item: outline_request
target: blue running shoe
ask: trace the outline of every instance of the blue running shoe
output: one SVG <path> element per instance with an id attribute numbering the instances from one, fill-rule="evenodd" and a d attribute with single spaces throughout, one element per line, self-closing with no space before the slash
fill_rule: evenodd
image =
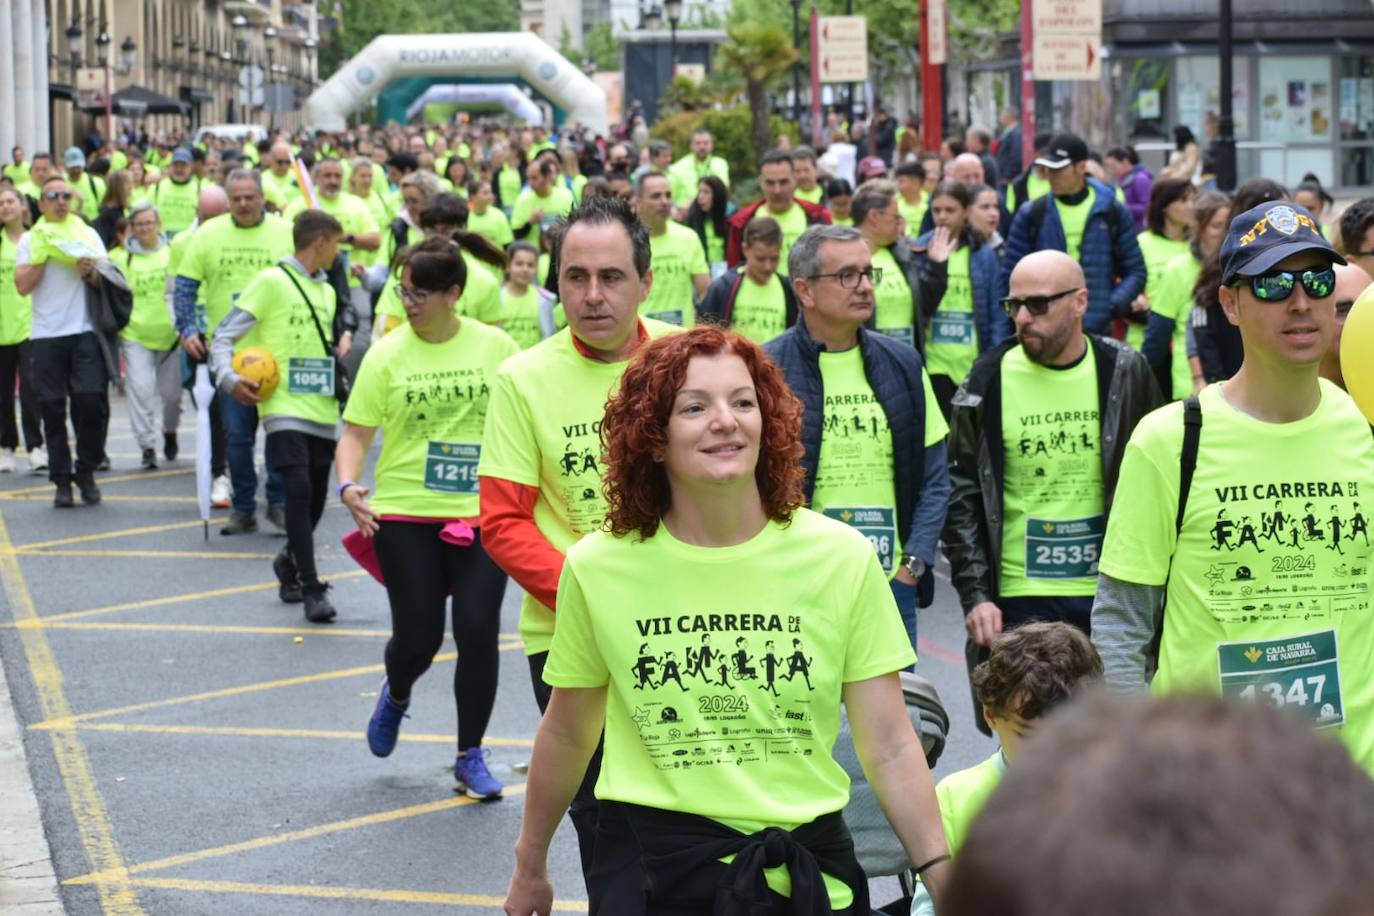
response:
<path id="1" fill-rule="evenodd" d="M 454 767 L 454 775 L 458 785 L 458 790 L 469 797 L 482 800 L 501 799 L 503 788 L 502 783 L 492 776 L 484 760 L 491 752 L 478 747 L 474 747 L 462 752 L 456 759 Z"/>
<path id="2" fill-rule="evenodd" d="M 400 724 L 402 719 L 408 717 L 406 712 L 408 705 L 404 706 L 397 703 L 391 698 L 389 691 L 389 682 L 384 679 L 379 690 L 379 697 L 367 727 L 367 740 L 372 753 L 378 757 L 388 757 L 398 742 Z"/>

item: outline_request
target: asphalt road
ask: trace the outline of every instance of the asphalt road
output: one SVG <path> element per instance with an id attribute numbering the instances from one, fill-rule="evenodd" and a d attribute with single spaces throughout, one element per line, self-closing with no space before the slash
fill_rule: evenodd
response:
<path id="1" fill-rule="evenodd" d="M 272 533 L 223 538 L 217 529 L 228 513 L 216 512 L 206 541 L 195 507 L 191 435 L 182 434 L 185 459 L 140 473 L 122 402 L 115 404 L 110 449 L 115 469 L 101 476 L 104 505 L 56 512 L 46 480 L 22 474 L 0 476 L 0 647 L 65 905 L 70 914 L 199 914 L 499 913 L 522 807 L 523 773 L 538 719 L 516 629 L 519 589 L 511 584 L 503 607 L 501 684 L 489 737 L 493 770 L 508 786 L 505 800 L 480 804 L 455 795 L 450 771 L 455 751 L 451 645 L 417 686 L 399 748 L 385 761 L 370 756 L 362 734 L 380 682 L 389 617 L 383 589 L 359 571 L 339 545 L 350 519 L 334 502 L 317 532 L 322 571 L 332 581 L 339 618 L 333 626 L 314 626 L 276 597 L 269 559 L 283 542 Z M 922 613 L 919 670 L 937 684 L 954 724 L 937 775 L 977 763 L 995 748 L 972 727 L 962 649 L 962 623 L 951 588 L 941 580 L 935 605 Z M 572 829 L 565 824 L 556 837 L 550 869 L 562 912 L 586 912 Z M 874 881 L 875 905 L 897 896 L 895 878 Z"/>

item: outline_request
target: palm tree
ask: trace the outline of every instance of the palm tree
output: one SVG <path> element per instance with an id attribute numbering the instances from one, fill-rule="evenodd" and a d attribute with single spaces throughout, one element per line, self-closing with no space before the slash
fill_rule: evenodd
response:
<path id="1" fill-rule="evenodd" d="M 779 26 L 747 22 L 728 28 L 730 42 L 720 47 L 718 53 L 723 66 L 736 70 L 744 78 L 746 94 L 752 117 L 752 135 L 756 156 L 761 158 L 771 146 L 770 115 L 767 97 L 767 86 L 774 77 L 787 71 L 799 55 L 786 32 Z"/>

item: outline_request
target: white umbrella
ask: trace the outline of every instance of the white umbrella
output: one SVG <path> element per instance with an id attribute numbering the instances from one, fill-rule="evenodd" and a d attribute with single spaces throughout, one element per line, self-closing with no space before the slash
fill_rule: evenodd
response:
<path id="1" fill-rule="evenodd" d="M 208 524 L 211 512 L 212 460 L 210 404 L 214 393 L 207 364 L 201 363 L 195 367 L 195 377 L 192 392 L 197 411 L 196 476 L 198 505 L 204 525 L 204 536 L 208 542 Z"/>

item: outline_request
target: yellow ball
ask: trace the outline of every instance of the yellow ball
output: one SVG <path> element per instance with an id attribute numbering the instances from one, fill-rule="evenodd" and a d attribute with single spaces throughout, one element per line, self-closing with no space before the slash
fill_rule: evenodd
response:
<path id="1" fill-rule="evenodd" d="M 265 399 L 270 398 L 279 383 L 280 379 L 277 362 L 270 352 L 260 347 L 250 347 L 235 353 L 232 363 L 233 370 L 241 377 L 259 385 L 258 393 Z"/>
<path id="2" fill-rule="evenodd" d="M 1358 298 L 1346 318 L 1342 333 L 1340 352 L 1341 369 L 1348 392 L 1367 419 L 1374 424 L 1374 284 L 1370 284 Z"/>

